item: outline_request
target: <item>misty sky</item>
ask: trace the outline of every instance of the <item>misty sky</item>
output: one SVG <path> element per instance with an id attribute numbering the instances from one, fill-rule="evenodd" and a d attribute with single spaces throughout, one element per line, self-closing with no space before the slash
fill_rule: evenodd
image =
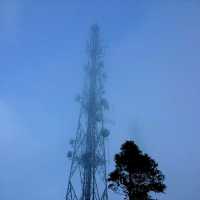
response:
<path id="1" fill-rule="evenodd" d="M 85 53 L 85 46 L 91 24 L 97 23 L 101 26 L 103 40 L 106 50 L 105 64 L 108 78 L 106 84 L 107 97 L 110 103 L 110 110 L 107 116 L 108 125 L 112 133 L 108 142 L 109 162 L 109 172 L 113 165 L 113 155 L 118 152 L 121 144 L 127 139 L 135 139 L 142 149 L 158 161 L 160 168 L 166 176 L 166 183 L 168 187 L 165 195 L 159 195 L 160 199 L 167 200 L 177 200 L 200 199 L 200 183 L 198 179 L 200 174 L 200 108 L 199 104 L 200 98 L 200 0 L 194 0 L 61 0 L 0 0 L 0 200 L 63 200 L 66 191 L 69 162 L 66 156 L 67 152 L 70 148 L 68 140 L 74 136 L 78 119 L 79 105 L 74 101 L 75 97 L 82 90 L 83 76 L 83 68 L 87 60 Z M 111 195 L 111 200 L 123 198 Z"/>

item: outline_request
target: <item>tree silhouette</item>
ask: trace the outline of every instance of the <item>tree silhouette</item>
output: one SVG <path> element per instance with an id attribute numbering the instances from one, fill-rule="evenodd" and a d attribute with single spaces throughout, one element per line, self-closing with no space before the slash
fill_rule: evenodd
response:
<path id="1" fill-rule="evenodd" d="M 151 158 L 146 154 L 143 153 L 135 143 L 134 141 L 126 141 L 121 147 L 121 152 L 115 155 L 115 170 L 109 174 L 109 178 L 108 179 L 109 183 L 108 187 L 115 192 L 121 193 L 125 195 L 125 199 L 133 200 L 148 200 L 152 199 L 150 194 L 151 192 L 162 193 L 165 191 L 166 187 L 164 183 L 164 176 L 158 168 L 158 164 Z"/>

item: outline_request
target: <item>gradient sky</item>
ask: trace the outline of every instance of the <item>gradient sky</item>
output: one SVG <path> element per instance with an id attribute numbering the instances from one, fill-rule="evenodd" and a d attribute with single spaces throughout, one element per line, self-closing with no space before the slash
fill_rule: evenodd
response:
<path id="1" fill-rule="evenodd" d="M 159 199 L 168 200 L 177 200 L 200 199 L 200 183 L 198 179 L 200 172 L 200 121 L 200 54 L 200 0 L 192 0 L 80 0 L 0 0 L 0 165 L 0 200 L 63 200 L 66 190 L 69 163 L 66 154 L 70 147 L 68 142 L 75 133 L 79 109 L 79 105 L 74 100 L 75 96 L 81 91 L 83 80 L 83 67 L 87 60 L 85 53 L 85 46 L 90 25 L 97 22 L 100 26 L 106 49 L 105 63 L 108 79 L 106 83 L 107 96 L 111 108 L 107 117 L 108 125 L 112 133 L 109 140 L 109 171 L 113 165 L 112 156 L 119 151 L 120 144 L 127 139 L 135 139 L 142 149 L 158 161 L 160 168 L 166 176 L 166 183 L 168 187 L 165 195 L 161 195 Z M 110 199 L 122 199 L 112 195 Z"/>

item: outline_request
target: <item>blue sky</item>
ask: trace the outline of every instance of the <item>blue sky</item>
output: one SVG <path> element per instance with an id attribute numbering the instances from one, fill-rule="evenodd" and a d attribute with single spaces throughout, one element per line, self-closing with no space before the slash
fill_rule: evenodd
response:
<path id="1" fill-rule="evenodd" d="M 119 151 L 120 144 L 126 139 L 135 139 L 142 149 L 157 160 L 161 169 L 166 176 L 166 181 L 168 188 L 165 195 L 161 195 L 160 199 L 183 200 L 200 198 L 198 175 L 200 170 L 199 124 L 200 112 L 200 82 L 199 78 L 200 26 L 200 2 L 196 0 L 168 0 L 164 1 L 148 0 L 114 0 L 73 1 L 65 0 L 0 0 L 0 129 L 0 199 L 5 200 L 16 199 L 47 200 L 64 199 L 69 163 L 66 157 L 69 146 L 68 140 L 75 135 L 79 106 L 74 100 L 75 96 L 81 91 L 83 80 L 83 67 L 87 60 L 85 53 L 85 46 L 91 24 L 96 23 L 100 25 L 106 49 L 105 65 L 108 78 L 106 84 L 107 96 L 111 108 L 107 118 L 113 122 L 108 125 L 112 133 L 109 140 L 110 170 L 112 169 L 112 156 Z M 111 199 L 118 198 L 111 195 Z"/>

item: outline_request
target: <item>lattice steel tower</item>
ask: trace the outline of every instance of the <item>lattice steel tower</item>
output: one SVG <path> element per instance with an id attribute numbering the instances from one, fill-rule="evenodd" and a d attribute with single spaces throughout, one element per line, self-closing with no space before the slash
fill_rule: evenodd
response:
<path id="1" fill-rule="evenodd" d="M 90 37 L 87 43 L 88 63 L 85 68 L 86 73 L 85 83 L 82 95 L 77 98 L 81 105 L 79 120 L 75 139 L 70 141 L 73 150 L 68 152 L 68 156 L 71 160 L 71 165 L 66 196 L 66 200 L 108 200 L 107 184 L 106 161 L 106 156 L 105 143 L 110 131 L 104 127 L 104 113 L 108 108 L 108 104 L 104 96 L 104 78 L 105 80 L 103 57 L 103 49 L 101 43 L 99 27 L 96 25 L 92 25 L 90 32 Z"/>

